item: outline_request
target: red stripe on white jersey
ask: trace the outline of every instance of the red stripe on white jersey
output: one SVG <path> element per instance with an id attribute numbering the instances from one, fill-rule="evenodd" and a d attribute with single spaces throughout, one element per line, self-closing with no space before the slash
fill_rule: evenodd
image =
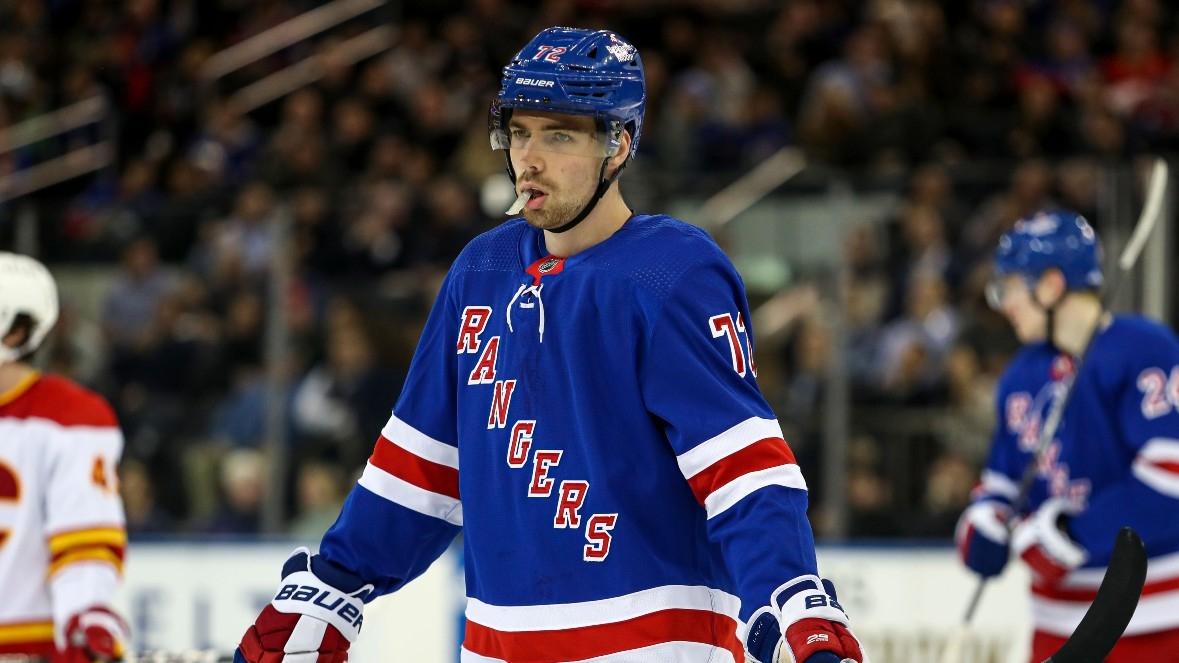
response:
<path id="1" fill-rule="evenodd" d="M 1036 596 L 1055 600 L 1082 602 L 1087 603 L 1091 602 L 1096 598 L 1097 590 L 1086 588 L 1071 588 L 1034 584 L 1032 590 Z M 1179 577 L 1145 584 L 1141 596 L 1147 596 L 1160 593 L 1179 590 Z"/>
<path id="2" fill-rule="evenodd" d="M 736 660 L 743 660 L 743 648 L 736 634 L 737 622 L 731 617 L 704 610 L 669 609 L 618 622 L 568 629 L 545 631 L 498 631 L 469 620 L 466 624 L 464 649 L 480 656 L 520 663 L 553 663 L 585 660 L 627 653 L 631 656 L 620 656 L 618 660 L 634 660 L 634 651 L 667 643 L 689 642 L 703 644 L 727 652 Z"/>
<path id="3" fill-rule="evenodd" d="M 1036 627 L 1050 633 L 1067 636 L 1075 629 L 1094 598 L 1105 572 L 1106 568 L 1088 568 L 1072 572 L 1060 583 L 1051 586 L 1032 584 L 1033 615 Z M 1179 552 L 1149 559 L 1146 581 L 1138 607 L 1125 633 L 1132 635 L 1179 627 Z"/>
<path id="4" fill-rule="evenodd" d="M 710 610 L 737 620 L 741 601 L 735 596 L 724 591 L 699 585 L 662 585 L 619 596 L 581 602 L 508 606 L 490 604 L 469 596 L 465 612 L 467 618 L 495 630 L 512 631 L 561 630 L 617 622 L 667 609 Z"/>
<path id="5" fill-rule="evenodd" d="M 462 514 L 459 494 L 458 454 L 455 447 L 426 436 L 393 415 L 376 443 L 372 455 L 359 483 L 374 493 L 414 511 L 443 519 L 456 525 L 462 525 Z"/>
<path id="6" fill-rule="evenodd" d="M 728 651 L 712 645 L 682 641 L 670 642 L 582 660 L 568 663 L 613 663 L 707 661 L 711 663 L 743 663 L 747 660 L 743 655 L 738 658 Z M 460 652 L 460 663 L 515 663 L 504 659 L 487 657 L 472 652 L 463 647 Z"/>
<path id="7" fill-rule="evenodd" d="M 513 663 L 600 660 L 628 661 L 649 660 L 636 654 L 637 649 L 674 647 L 678 643 L 697 643 L 690 648 L 698 652 L 703 645 L 714 661 L 729 660 L 744 661 L 738 631 L 739 599 L 728 593 L 702 586 L 669 585 L 656 587 L 621 596 L 585 602 L 523 606 L 496 606 L 469 597 L 466 611 L 467 629 L 464 649 L 471 661 L 509 661 Z M 650 660 L 681 660 L 674 657 Z"/>
<path id="8" fill-rule="evenodd" d="M 740 423 L 678 456 L 677 461 L 697 500 L 707 509 L 709 519 L 719 515 L 749 494 L 765 486 L 777 485 L 806 490 L 806 485 L 792 452 L 782 436 L 781 428 L 776 420 L 754 417 Z"/>

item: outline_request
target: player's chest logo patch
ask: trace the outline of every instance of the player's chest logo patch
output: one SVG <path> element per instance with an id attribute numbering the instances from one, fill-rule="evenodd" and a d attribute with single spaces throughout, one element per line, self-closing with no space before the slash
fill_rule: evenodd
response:
<path id="1" fill-rule="evenodd" d="M 1049 377 L 1052 382 L 1058 382 L 1072 375 L 1076 369 L 1076 362 L 1071 356 L 1062 353 L 1055 357 L 1050 367 Z"/>
<path id="2" fill-rule="evenodd" d="M 543 277 L 550 276 L 554 276 L 562 272 L 566 265 L 566 258 L 550 255 L 539 259 L 534 262 L 525 269 L 526 273 L 533 277 L 533 285 L 539 285 Z"/>

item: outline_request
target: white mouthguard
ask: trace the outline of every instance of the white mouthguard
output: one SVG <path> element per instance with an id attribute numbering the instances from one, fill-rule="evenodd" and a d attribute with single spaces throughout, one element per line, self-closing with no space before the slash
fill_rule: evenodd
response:
<path id="1" fill-rule="evenodd" d="M 531 197 L 530 191 L 526 190 L 521 192 L 516 200 L 506 212 L 506 215 L 514 215 L 520 212 Z"/>

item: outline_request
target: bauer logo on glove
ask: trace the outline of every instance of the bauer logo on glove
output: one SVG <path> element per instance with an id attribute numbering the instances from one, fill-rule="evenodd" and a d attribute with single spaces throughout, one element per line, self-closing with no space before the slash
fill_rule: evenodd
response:
<path id="1" fill-rule="evenodd" d="M 358 637 L 362 622 L 363 601 L 374 590 L 372 586 L 319 560 L 305 548 L 298 548 L 283 567 L 283 581 L 273 600 L 262 612 L 243 637 L 234 659 L 236 663 L 274 663 L 313 660 L 323 663 L 342 663 L 346 661 L 349 645 Z"/>
<path id="2" fill-rule="evenodd" d="M 283 586 L 275 597 L 273 602 L 277 606 L 289 603 L 310 602 L 314 605 L 336 613 L 359 632 L 363 621 L 360 608 L 353 602 L 346 602 L 353 597 L 333 593 L 331 589 L 323 589 L 322 586 L 289 584 Z"/>

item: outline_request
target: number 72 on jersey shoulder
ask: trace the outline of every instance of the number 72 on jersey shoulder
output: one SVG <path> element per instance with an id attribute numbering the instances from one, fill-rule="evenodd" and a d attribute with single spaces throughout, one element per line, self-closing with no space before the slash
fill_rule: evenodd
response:
<path id="1" fill-rule="evenodd" d="M 726 338 L 731 356 L 733 370 L 742 377 L 751 372 L 753 376 L 757 377 L 757 369 L 754 359 L 752 342 L 743 319 L 742 313 L 738 312 L 735 319 L 730 312 L 709 317 L 709 327 L 713 338 Z M 741 343 L 744 338 L 744 347 Z"/>

